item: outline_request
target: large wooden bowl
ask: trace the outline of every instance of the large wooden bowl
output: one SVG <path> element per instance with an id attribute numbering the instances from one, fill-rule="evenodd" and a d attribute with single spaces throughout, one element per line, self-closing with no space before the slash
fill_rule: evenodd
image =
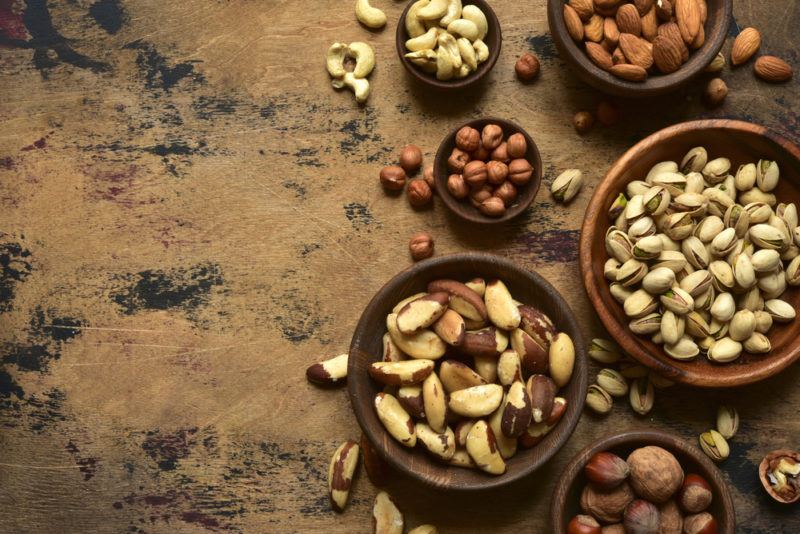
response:
<path id="1" fill-rule="evenodd" d="M 726 38 L 732 12 L 732 0 L 707 0 L 708 14 L 705 26 L 705 43 L 697 50 L 692 51 L 689 60 L 677 71 L 668 75 L 652 74 L 643 82 L 630 82 L 617 77 L 595 65 L 589 58 L 581 44 L 574 41 L 567 31 L 563 16 L 563 7 L 566 0 L 548 0 L 548 21 L 551 34 L 561 57 L 583 81 L 604 92 L 624 97 L 650 97 L 671 92 L 684 85 L 701 74 L 719 52 Z"/>
<path id="2" fill-rule="evenodd" d="M 717 519 L 719 534 L 733 534 L 735 530 L 735 515 L 733 502 L 726 483 L 720 471 L 699 449 L 672 435 L 664 432 L 643 430 L 626 432 L 608 436 L 586 447 L 571 460 L 559 478 L 554 492 L 551 507 L 552 533 L 557 534 L 566 534 L 566 525 L 576 515 L 582 513 L 579 506 L 580 494 L 587 482 L 584 472 L 584 467 L 590 458 L 598 452 L 604 451 L 613 452 L 624 459 L 634 450 L 640 447 L 651 445 L 660 446 L 675 455 L 683 468 L 685 474 L 693 473 L 702 476 L 712 488 L 713 500 L 707 511 Z"/>
<path id="3" fill-rule="evenodd" d="M 456 91 L 465 89 L 475 85 L 485 79 L 494 66 L 499 56 L 502 43 L 502 34 L 499 21 L 487 0 L 464 0 L 463 5 L 476 5 L 487 17 L 488 29 L 487 35 L 483 39 L 489 49 L 489 56 L 486 61 L 478 65 L 477 69 L 464 78 L 443 81 L 436 78 L 435 74 L 427 73 L 409 61 L 405 56 L 408 51 L 405 46 L 405 42 L 410 38 L 405 26 L 405 19 L 408 11 L 416 0 L 412 0 L 408 4 L 398 20 L 395 39 L 397 53 L 402 64 L 412 78 L 419 83 L 429 88 L 439 91 Z"/>
<path id="4" fill-rule="evenodd" d="M 364 311 L 355 330 L 349 353 L 348 374 L 348 391 L 352 407 L 359 424 L 369 440 L 381 456 L 399 471 L 420 482 L 439 489 L 469 491 L 497 488 L 529 475 L 549 460 L 565 443 L 573 431 L 581 415 L 587 388 L 587 363 L 584 346 L 585 342 L 577 321 L 569 306 L 555 289 L 539 275 L 519 267 L 505 259 L 484 253 L 465 253 L 439 257 L 418 263 L 396 275 L 375 295 Z M 424 290 L 430 281 L 441 278 L 468 280 L 477 276 L 502 279 L 516 299 L 538 307 L 551 318 L 558 329 L 568 334 L 574 341 L 576 352 L 575 366 L 571 382 L 558 393 L 567 400 L 567 409 L 560 422 L 538 445 L 530 449 L 520 449 L 516 455 L 507 461 L 507 471 L 503 475 L 493 476 L 480 471 L 445 465 L 434 460 L 420 447 L 411 450 L 401 445 L 386 432 L 373 409 L 373 398 L 383 387 L 370 378 L 367 370 L 370 364 L 381 359 L 382 337 L 385 332 L 385 318 L 397 302 L 408 296 Z"/>
<path id="5" fill-rule="evenodd" d="M 738 165 L 764 158 L 777 160 L 782 177 L 775 192 L 780 202 L 800 203 L 800 148 L 766 128 L 746 122 L 723 120 L 706 120 L 683 123 L 662 130 L 646 138 L 625 153 L 612 167 L 598 186 L 587 208 L 580 240 L 580 260 L 585 288 L 594 307 L 607 330 L 626 352 L 638 361 L 673 380 L 691 385 L 705 387 L 730 387 L 753 383 L 778 373 L 800 357 L 800 320 L 781 325 L 777 324 L 768 333 L 773 350 L 767 355 L 751 355 L 746 353 L 737 361 L 726 364 L 715 364 L 701 357 L 693 361 L 683 362 L 670 358 L 661 346 L 631 332 L 622 307 L 610 294 L 609 285 L 603 274 L 603 265 L 608 257 L 604 245 L 604 236 L 611 223 L 607 215 L 611 203 L 630 181 L 643 178 L 654 163 L 666 160 L 680 160 L 690 148 L 705 145 L 711 157 L 729 157 L 735 170 Z M 782 297 L 797 308 L 800 304 L 800 290 L 790 287 Z"/>

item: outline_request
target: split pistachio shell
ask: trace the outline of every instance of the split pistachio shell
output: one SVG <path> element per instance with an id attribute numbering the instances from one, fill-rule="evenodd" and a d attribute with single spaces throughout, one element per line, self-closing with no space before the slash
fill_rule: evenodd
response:
<path id="1" fill-rule="evenodd" d="M 677 273 L 683 270 L 687 264 L 687 260 L 682 252 L 668 250 L 664 250 L 654 262 L 653 260 L 652 269 L 656 269 L 662 267 L 668 268 L 674 272 Z"/>
<path id="2" fill-rule="evenodd" d="M 632 294 L 632 291 L 625 287 L 621 284 L 614 282 L 609 287 L 609 291 L 612 296 L 618 303 L 623 304 L 628 297 Z"/>
<path id="3" fill-rule="evenodd" d="M 623 306 L 626 314 L 631 318 L 639 318 L 654 312 L 658 307 L 658 303 L 655 298 L 644 290 L 640 289 L 631 294 L 625 302 Z"/>
<path id="4" fill-rule="evenodd" d="M 608 232 L 606 236 L 606 247 L 608 253 L 622 263 L 632 258 L 632 249 L 633 245 L 627 235 L 623 232 L 614 228 Z"/>
<path id="5" fill-rule="evenodd" d="M 687 314 L 685 320 L 685 331 L 690 337 L 701 339 L 708 337 L 710 334 L 710 328 L 705 318 L 699 312 L 692 312 Z"/>
<path id="6" fill-rule="evenodd" d="M 712 285 L 712 277 L 709 271 L 701 269 L 687 275 L 681 280 L 680 285 L 681 289 L 688 292 L 695 299 L 709 290 Z"/>
<path id="7" fill-rule="evenodd" d="M 656 225 L 652 218 L 644 216 L 631 223 L 627 231 L 629 237 L 634 244 L 641 239 L 650 236 L 655 236 L 657 231 Z"/>
<path id="8" fill-rule="evenodd" d="M 738 359 L 742 351 L 742 344 L 728 337 L 723 337 L 713 344 L 708 352 L 708 357 L 709 359 L 718 363 L 726 363 Z"/>
<path id="9" fill-rule="evenodd" d="M 682 315 L 688 313 L 694 309 L 694 300 L 689 293 L 677 286 L 670 289 L 670 290 L 659 296 L 659 298 L 662 305 L 669 310 L 677 314 Z"/>
<path id="10" fill-rule="evenodd" d="M 654 388 L 647 377 L 635 379 L 630 389 L 629 399 L 631 406 L 639 415 L 645 415 L 651 411 L 654 404 Z"/>
<path id="11" fill-rule="evenodd" d="M 674 198 L 671 204 L 672 209 L 676 211 L 685 212 L 689 213 L 693 218 L 698 218 L 703 216 L 707 208 L 708 200 L 704 195 L 697 193 L 682 193 L 682 194 Z"/>
<path id="12" fill-rule="evenodd" d="M 752 311 L 745 309 L 736 312 L 731 320 L 729 327 L 729 335 L 734 341 L 743 342 L 752 336 L 755 331 L 756 322 L 754 313 Z"/>
<path id="13" fill-rule="evenodd" d="M 707 188 L 702 193 L 708 200 L 708 214 L 722 218 L 729 207 L 734 204 L 734 202 L 730 195 L 718 188 Z"/>
<path id="14" fill-rule="evenodd" d="M 728 227 L 733 228 L 738 238 L 743 238 L 748 232 L 750 225 L 750 215 L 740 204 L 734 204 L 727 209 L 723 217 L 723 221 L 727 228 Z"/>
<path id="15" fill-rule="evenodd" d="M 800 256 L 796 256 L 790 263 L 787 267 L 785 273 L 786 281 L 788 285 L 795 286 L 800 286 Z"/>
<path id="16" fill-rule="evenodd" d="M 694 147 L 683 158 L 679 167 L 680 171 L 684 174 L 691 172 L 699 172 L 703 170 L 708 161 L 708 153 L 704 147 Z"/>
<path id="17" fill-rule="evenodd" d="M 754 268 L 751 262 L 750 257 L 745 254 L 738 254 L 734 260 L 732 267 L 736 283 L 739 288 L 746 289 L 753 287 L 756 283 L 756 276 Z"/>
<path id="18" fill-rule="evenodd" d="M 781 250 L 789 244 L 783 232 L 776 228 L 767 224 L 762 223 L 751 227 L 749 232 L 749 236 L 754 245 L 767 249 Z"/>
<path id="19" fill-rule="evenodd" d="M 638 195 L 641 196 L 645 194 L 651 187 L 651 186 L 648 182 L 640 180 L 636 180 L 628 183 L 626 187 L 626 196 L 630 199 Z"/>
<path id="20" fill-rule="evenodd" d="M 727 405 L 723 405 L 718 408 L 716 420 L 717 422 L 717 430 L 726 440 L 734 437 L 738 430 L 739 424 L 739 416 L 737 410 L 731 406 Z"/>
<path id="21" fill-rule="evenodd" d="M 671 201 L 671 196 L 669 192 L 665 187 L 659 186 L 653 186 L 642 197 L 642 201 L 644 209 L 649 214 L 654 216 L 663 214 L 669 206 Z"/>
<path id="22" fill-rule="evenodd" d="M 624 193 L 619 193 L 619 194 L 612 204 L 608 211 L 609 219 L 614 220 L 621 214 L 624 212 L 627 202 L 627 198 Z"/>
<path id="23" fill-rule="evenodd" d="M 766 311 L 762 310 L 758 310 L 754 312 L 756 323 L 756 332 L 760 333 L 765 334 L 770 330 L 773 324 L 773 320 L 772 316 Z"/>
<path id="24" fill-rule="evenodd" d="M 613 364 L 622 359 L 622 350 L 617 344 L 612 341 L 600 338 L 594 338 L 591 342 L 589 348 L 588 353 L 591 358 L 599 363 L 607 365 Z"/>
<path id="25" fill-rule="evenodd" d="M 628 384 L 626 379 L 617 370 L 606 368 L 599 371 L 596 379 L 598 385 L 610 395 L 616 397 L 624 397 L 628 392 Z"/>
<path id="26" fill-rule="evenodd" d="M 768 160 L 759 160 L 757 167 L 757 171 L 756 182 L 759 189 L 764 192 L 769 192 L 775 189 L 778 183 L 780 174 L 777 162 Z"/>
<path id="27" fill-rule="evenodd" d="M 744 341 L 743 346 L 745 351 L 752 354 L 765 354 L 771 351 L 771 343 L 768 337 L 762 333 L 758 332 L 754 332 L 748 339 Z"/>
<path id="28" fill-rule="evenodd" d="M 709 183 L 718 183 L 726 177 L 731 167 L 731 163 L 729 159 L 725 158 L 716 158 L 708 162 L 702 170 L 701 172 Z"/>
<path id="29" fill-rule="evenodd" d="M 780 267 L 781 261 L 780 254 L 777 250 L 771 249 L 761 249 L 754 253 L 751 258 L 751 263 L 754 270 L 758 273 L 767 273 L 775 270 Z"/>
<path id="30" fill-rule="evenodd" d="M 708 269 L 712 276 L 712 285 L 717 291 L 724 292 L 733 288 L 735 284 L 735 280 L 732 268 L 727 262 L 718 260 L 710 264 Z"/>
<path id="31" fill-rule="evenodd" d="M 662 315 L 660 326 L 660 331 L 664 343 L 671 345 L 675 344 L 683 337 L 685 330 L 685 321 L 684 317 L 676 314 L 670 310 L 666 310 Z"/>
<path id="32" fill-rule="evenodd" d="M 681 241 L 681 250 L 689 263 L 689 264 L 698 269 L 706 269 L 711 261 L 708 251 L 703 242 L 697 237 L 692 235 Z"/>
<path id="33" fill-rule="evenodd" d="M 711 459 L 718 462 L 726 459 L 729 455 L 729 447 L 727 442 L 721 434 L 715 430 L 710 430 L 700 435 L 699 442 L 702 449 Z"/>
<path id="34" fill-rule="evenodd" d="M 654 235 L 643 237 L 637 241 L 632 250 L 634 257 L 640 260 L 648 260 L 656 258 L 662 252 L 663 244 L 660 238 Z"/>
<path id="35" fill-rule="evenodd" d="M 725 227 L 724 222 L 719 216 L 711 215 L 702 219 L 696 226 L 693 231 L 693 235 L 697 237 L 702 243 L 710 243 L 717 235 L 723 231 Z"/>
<path id="36" fill-rule="evenodd" d="M 740 165 L 735 176 L 735 185 L 736 189 L 743 192 L 751 189 L 755 186 L 756 180 L 756 165 L 752 163 Z"/>
<path id="37" fill-rule="evenodd" d="M 736 244 L 737 240 L 736 231 L 732 228 L 726 228 L 712 240 L 709 248 L 709 252 L 716 257 L 722 257 L 727 255 L 733 248 Z"/>
<path id="38" fill-rule="evenodd" d="M 765 310 L 772 318 L 776 322 L 780 322 L 780 323 L 792 321 L 796 315 L 796 311 L 792 305 L 785 301 L 778 299 L 771 299 L 765 302 Z"/>
<path id="39" fill-rule="evenodd" d="M 629 324 L 631 331 L 640 335 L 644 335 L 653 334 L 660 331 L 661 319 L 661 314 L 657 312 L 654 312 L 643 317 L 632 320 Z"/>
<path id="40" fill-rule="evenodd" d="M 628 224 L 632 224 L 647 214 L 644 208 L 643 195 L 636 195 L 631 197 L 627 203 L 624 212 L 624 217 Z"/>
<path id="41" fill-rule="evenodd" d="M 673 161 L 663 161 L 654 165 L 648 172 L 645 179 L 646 183 L 652 183 L 655 181 L 656 177 L 663 173 L 675 173 L 678 171 L 679 167 L 677 163 Z"/>
<path id="42" fill-rule="evenodd" d="M 647 265 L 641 261 L 636 259 L 630 259 L 621 265 L 617 272 L 617 277 L 616 281 L 626 287 L 630 287 L 635 285 L 642 281 L 648 271 Z"/>
<path id="43" fill-rule="evenodd" d="M 706 187 L 705 180 L 701 173 L 697 172 L 691 172 L 685 175 L 686 181 L 686 186 L 684 191 L 688 193 L 702 193 Z"/>
<path id="44" fill-rule="evenodd" d="M 684 336 L 675 345 L 665 345 L 665 352 L 674 359 L 684 361 L 693 359 L 698 356 L 699 352 L 698 346 L 691 338 Z"/>
<path id="45" fill-rule="evenodd" d="M 690 214 L 685 212 L 679 212 L 666 215 L 664 222 L 663 232 L 669 237 L 674 240 L 679 241 L 691 235 L 694 225 Z"/>
<path id="46" fill-rule="evenodd" d="M 744 202 L 744 208 L 750 215 L 751 224 L 757 224 L 766 223 L 773 213 L 771 206 L 764 202 L 756 201 L 748 203 Z"/>
<path id="47" fill-rule="evenodd" d="M 618 271 L 622 264 L 615 258 L 609 258 L 604 265 L 604 275 L 608 280 L 612 281 L 616 281 Z"/>
<path id="48" fill-rule="evenodd" d="M 613 401 L 608 392 L 598 385 L 590 385 L 587 391 L 586 404 L 590 409 L 599 414 L 605 414 L 609 413 L 613 405 Z"/>
<path id="49" fill-rule="evenodd" d="M 718 321 L 725 323 L 731 320 L 736 310 L 736 306 L 733 297 L 730 293 L 720 293 L 715 300 L 710 310 L 711 315 Z"/>
<path id="50" fill-rule="evenodd" d="M 551 191 L 555 199 L 561 202 L 567 203 L 577 195 L 583 184 L 582 172 L 577 169 L 568 169 L 560 174 L 553 182 L 551 186 Z"/>
<path id="51" fill-rule="evenodd" d="M 656 186 L 660 186 L 666 188 L 669 192 L 671 196 L 677 196 L 686 191 L 687 181 L 685 176 L 676 172 L 662 172 L 652 179 L 651 185 Z"/>

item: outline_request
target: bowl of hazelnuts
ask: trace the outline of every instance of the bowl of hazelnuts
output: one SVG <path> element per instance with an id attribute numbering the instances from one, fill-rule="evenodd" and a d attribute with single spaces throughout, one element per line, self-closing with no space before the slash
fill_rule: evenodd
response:
<path id="1" fill-rule="evenodd" d="M 537 193 L 542 179 L 542 166 L 540 154 L 532 138 L 519 126 L 507 120 L 495 118 L 484 118 L 468 122 L 456 128 L 444 138 L 436 154 L 433 169 L 436 188 L 446 206 L 459 217 L 470 222 L 482 224 L 493 224 L 507 221 L 519 215 L 531 204 Z"/>

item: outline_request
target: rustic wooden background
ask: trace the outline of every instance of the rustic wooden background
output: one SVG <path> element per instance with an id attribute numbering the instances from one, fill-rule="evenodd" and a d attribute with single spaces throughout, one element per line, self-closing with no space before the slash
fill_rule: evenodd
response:
<path id="1" fill-rule="evenodd" d="M 381 0 L 391 24 L 375 33 L 356 24 L 350 0 L 299 1 L 0 0 L 0 359 L 0 530 L 7 532 L 369 532 L 374 489 L 362 472 L 345 515 L 330 513 L 324 486 L 329 456 L 342 440 L 360 436 L 344 390 L 323 391 L 306 384 L 303 370 L 314 360 L 345 351 L 363 305 L 390 276 L 410 263 L 405 247 L 411 232 L 425 229 L 435 234 L 437 254 L 478 249 L 504 255 L 544 275 L 568 297 L 590 337 L 602 334 L 578 279 L 577 242 L 583 211 L 597 181 L 628 145 L 659 128 L 694 117 L 733 117 L 763 123 L 800 142 L 798 77 L 781 87 L 758 82 L 747 67 L 722 74 L 732 90 L 724 106 L 711 112 L 700 105 L 701 81 L 675 96 L 625 104 L 620 125 L 577 137 L 569 121 L 577 109 L 594 107 L 601 97 L 565 70 L 548 34 L 544 2 L 494 1 L 505 35 L 500 59 L 484 88 L 446 99 L 412 85 L 395 56 L 393 29 L 404 3 Z M 608 431 L 637 427 L 664 427 L 690 440 L 710 426 L 717 404 L 725 399 L 739 407 L 744 421 L 723 469 L 734 489 L 740 533 L 800 532 L 800 512 L 771 504 L 759 486 L 755 465 L 769 449 L 799 446 L 800 367 L 794 366 L 778 377 L 747 389 L 714 393 L 675 388 L 659 393 L 654 412 L 642 419 L 621 403 L 607 420 L 585 415 L 568 444 L 547 467 L 523 484 L 485 497 L 440 496 L 398 479 L 389 487 L 411 525 L 433 521 L 445 532 L 549 532 L 548 508 L 553 482 L 572 454 Z M 385 196 L 377 181 L 379 167 L 394 162 L 398 148 L 409 141 L 421 145 L 429 162 L 442 135 L 459 122 L 485 113 L 516 120 L 535 137 L 546 163 L 546 185 L 564 167 L 582 167 L 589 180 L 570 207 L 555 206 L 544 186 L 532 208 L 511 226 L 482 232 L 462 227 L 436 201 L 433 208 L 414 212 L 403 198 Z M 797 70 L 799 3 L 792 0 L 738 0 L 731 35 L 747 24 L 763 30 L 765 50 L 789 59 Z M 350 93 L 332 91 L 322 59 L 330 42 L 370 41 L 379 55 L 369 104 L 359 109 Z M 518 55 L 532 49 L 543 61 L 541 80 L 526 87 L 515 80 L 512 67 Z"/>

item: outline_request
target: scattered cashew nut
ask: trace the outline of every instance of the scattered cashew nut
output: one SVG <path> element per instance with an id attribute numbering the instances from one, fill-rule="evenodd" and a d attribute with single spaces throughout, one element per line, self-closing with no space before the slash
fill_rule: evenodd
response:
<path id="1" fill-rule="evenodd" d="M 342 78 L 346 71 L 344 67 L 344 62 L 346 54 L 347 44 L 338 42 L 331 45 L 327 53 L 326 60 L 326 67 L 331 77 L 338 78 Z"/>
<path id="2" fill-rule="evenodd" d="M 381 28 L 386 24 L 387 18 L 383 11 L 370 5 L 369 0 L 356 0 L 355 9 L 356 18 L 364 25 L 370 28 Z"/>
<path id="3" fill-rule="evenodd" d="M 457 19 L 461 17 L 462 9 L 462 0 L 450 0 L 449 1 L 446 13 L 439 22 L 439 25 L 446 28 L 452 21 Z"/>
<path id="4" fill-rule="evenodd" d="M 470 70 L 476 70 L 478 65 L 476 53 L 471 42 L 466 38 L 462 37 L 456 40 L 460 55 L 464 64 L 468 66 Z"/>
<path id="5" fill-rule="evenodd" d="M 355 77 L 352 72 L 347 72 L 342 79 L 335 79 L 331 81 L 333 88 L 340 89 L 346 87 L 352 90 L 355 96 L 356 101 L 360 104 L 364 103 L 368 99 L 370 92 L 370 87 L 369 82 L 365 79 Z"/>
<path id="6" fill-rule="evenodd" d="M 336 42 L 329 48 L 326 59 L 326 67 L 332 78 L 331 83 L 335 89 L 342 89 L 346 87 L 352 90 L 358 103 L 365 103 L 370 93 L 370 84 L 365 78 L 373 71 L 375 64 L 375 55 L 371 46 L 363 42 L 355 42 L 348 44 Z M 353 72 L 346 72 L 344 65 L 344 61 L 347 57 L 355 59 L 355 66 Z"/>
<path id="7" fill-rule="evenodd" d="M 375 64 L 375 56 L 374 51 L 370 45 L 364 42 L 354 42 L 347 45 L 346 55 L 354 59 L 356 63 L 352 74 L 357 78 L 365 78 L 373 71 Z"/>
<path id="8" fill-rule="evenodd" d="M 478 34 L 477 39 L 483 40 L 488 31 L 488 22 L 485 15 L 481 9 L 474 5 L 468 5 L 463 7 L 461 15 L 462 18 L 473 22 L 478 29 Z"/>
<path id="9" fill-rule="evenodd" d="M 435 48 L 439 34 L 444 31 L 437 27 L 433 27 L 424 34 L 406 41 L 406 47 L 409 51 L 414 52 L 422 50 Z"/>
<path id="10" fill-rule="evenodd" d="M 418 14 L 419 9 L 428 5 L 431 0 L 417 0 L 409 9 L 405 18 L 405 22 L 406 30 L 410 38 L 418 37 L 422 35 L 427 31 L 421 20 L 419 19 Z"/>
<path id="11" fill-rule="evenodd" d="M 477 59 L 479 63 L 483 62 L 487 60 L 489 56 L 489 51 L 488 47 L 482 40 L 478 39 L 472 43 L 476 53 Z"/>
<path id="12" fill-rule="evenodd" d="M 425 20 L 439 19 L 447 13 L 449 5 L 449 0 L 431 0 L 428 4 L 417 11 L 418 18 Z"/>

